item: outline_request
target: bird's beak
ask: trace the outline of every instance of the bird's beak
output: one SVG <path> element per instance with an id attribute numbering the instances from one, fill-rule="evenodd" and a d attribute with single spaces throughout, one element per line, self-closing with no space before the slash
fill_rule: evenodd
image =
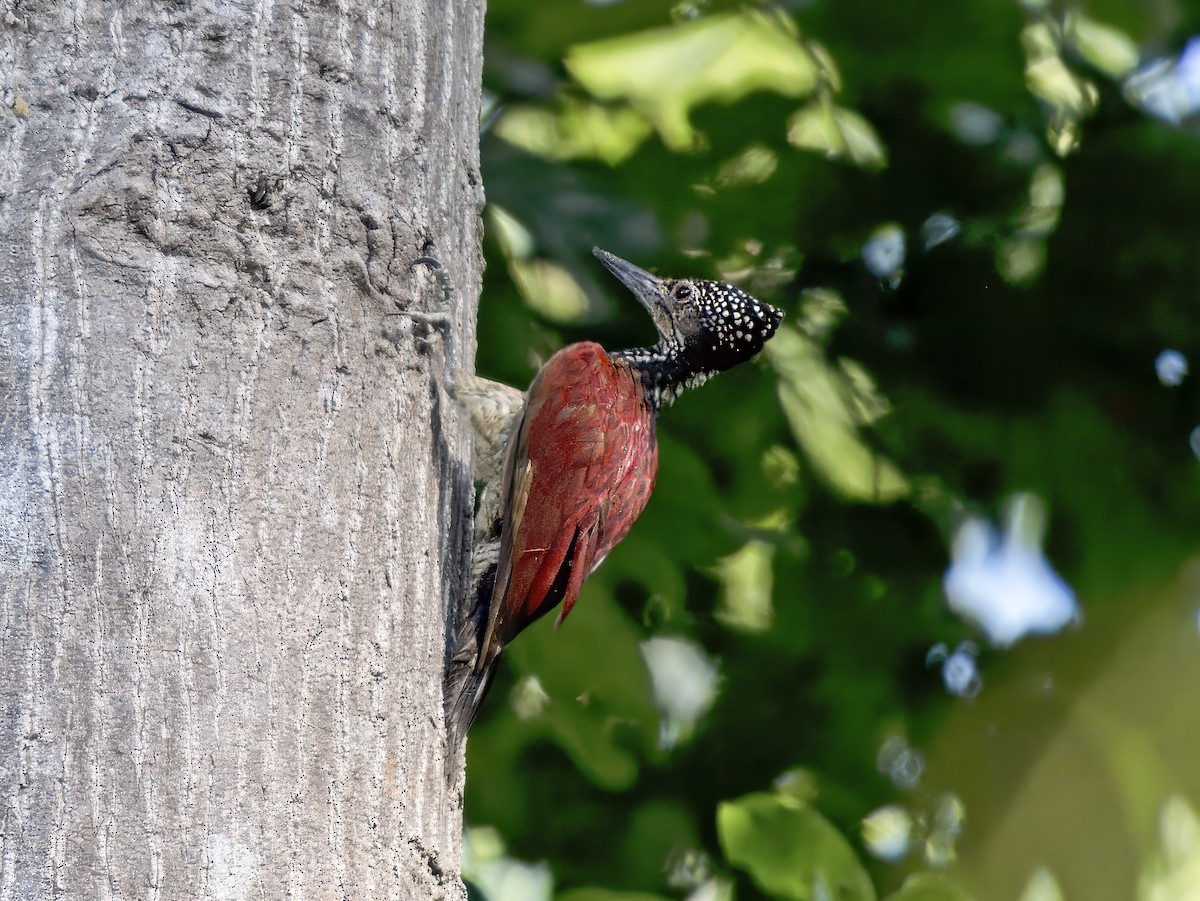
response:
<path id="1" fill-rule="evenodd" d="M 638 300 L 652 316 L 657 325 L 664 316 L 669 322 L 670 312 L 666 294 L 662 289 L 662 280 L 643 269 L 613 254 L 598 247 L 593 247 L 593 254 Z"/>

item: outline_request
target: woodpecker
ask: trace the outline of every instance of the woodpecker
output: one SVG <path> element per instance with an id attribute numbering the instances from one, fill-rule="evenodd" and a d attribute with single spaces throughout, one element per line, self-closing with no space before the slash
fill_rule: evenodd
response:
<path id="1" fill-rule="evenodd" d="M 756 355 L 780 325 L 784 313 L 730 284 L 709 280 L 660 278 L 598 247 L 592 253 L 632 293 L 653 318 L 659 340 L 651 347 L 608 352 L 595 342 L 577 342 L 558 351 L 540 368 L 521 404 L 516 391 L 501 385 L 494 402 L 483 403 L 477 380 L 462 386 L 475 395 L 461 398 L 478 428 L 480 421 L 507 437 L 484 436 L 484 448 L 506 447 L 498 488 L 485 488 L 477 518 L 473 562 L 473 602 L 465 612 L 446 679 L 447 718 L 452 750 L 457 749 L 488 689 L 502 649 L 533 622 L 561 604 L 556 626 L 568 616 L 586 579 L 625 536 L 649 500 L 657 472 L 656 421 L 660 411 L 685 390 Z"/>

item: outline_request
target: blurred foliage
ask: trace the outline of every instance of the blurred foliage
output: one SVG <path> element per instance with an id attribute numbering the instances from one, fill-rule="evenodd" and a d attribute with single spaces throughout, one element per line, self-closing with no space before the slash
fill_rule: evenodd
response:
<path id="1" fill-rule="evenodd" d="M 587 584 L 572 617 L 556 632 L 547 617 L 512 645 L 468 745 L 468 873 L 478 897 L 612 901 L 784 898 L 992 899 L 1200 898 L 1199 743 L 1200 467 L 1200 394 L 1195 377 L 1155 375 L 1160 350 L 1200 355 L 1200 134 L 1160 78 L 1200 23 L 1200 4 L 991 0 L 959 4 L 810 0 L 777 5 L 645 0 L 490 0 L 488 11 L 483 149 L 489 262 L 479 314 L 478 371 L 519 386 L 563 343 L 589 338 L 618 349 L 654 340 L 646 315 L 589 256 L 594 244 L 663 273 L 725 278 L 788 310 L 788 322 L 760 359 L 686 394 L 660 417 L 660 479 L 645 515 Z M 1046 504 L 1045 556 L 1078 596 L 1083 625 L 1060 635 L 952 657 L 973 662 L 972 692 L 952 696 L 938 666 L 977 634 L 946 607 L 941 592 L 955 529 L 969 516 L 992 520 L 1023 491 Z M 663 671 L 648 675 L 649 639 L 667 639 L 716 672 L 712 706 L 662 697 Z M 667 729 L 665 710 L 697 718 Z"/>
<path id="2" fill-rule="evenodd" d="M 850 901 L 874 901 L 875 895 L 871 882 L 846 839 L 818 812 L 808 804 L 786 794 L 755 793 L 718 805 L 717 826 L 721 847 L 730 863 L 748 870 L 757 884 L 774 897 L 804 901 L 811 899 L 840 898 Z"/>

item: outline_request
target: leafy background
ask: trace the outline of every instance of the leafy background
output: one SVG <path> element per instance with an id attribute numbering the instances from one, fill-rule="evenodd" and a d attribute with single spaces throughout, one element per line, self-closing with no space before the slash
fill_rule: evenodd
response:
<path id="1" fill-rule="evenodd" d="M 483 133 L 488 266 L 479 316 L 479 372 L 519 386 L 563 343 L 589 338 L 615 349 L 653 340 L 645 314 L 589 256 L 594 243 L 661 273 L 726 278 L 787 310 L 787 328 L 758 360 L 685 395 L 660 418 L 660 480 L 645 515 L 592 579 L 563 627 L 542 620 L 512 645 L 468 745 L 466 874 L 474 898 L 645 901 L 656 899 L 1200 899 L 1200 634 L 1200 431 L 1196 379 L 1181 372 L 1200 336 L 1200 141 L 1189 115 L 1200 91 L 1179 55 L 1200 25 L 1196 3 L 876 2 L 853 0 L 768 4 L 490 0 Z M 1013 506 L 1045 513 L 1045 558 L 1077 595 L 1082 624 L 1000 648 L 945 603 L 943 584 L 956 531 L 968 517 L 1000 523 Z M 967 684 L 952 682 L 949 655 L 967 666 Z M 1177 349 L 1174 374 L 1158 355 Z"/>

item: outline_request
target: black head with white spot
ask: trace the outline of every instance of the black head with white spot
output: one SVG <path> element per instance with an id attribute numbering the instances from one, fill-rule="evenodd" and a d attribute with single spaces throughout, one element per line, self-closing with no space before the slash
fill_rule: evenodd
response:
<path id="1" fill-rule="evenodd" d="M 726 370 L 756 355 L 778 328 L 783 318 L 782 311 L 727 283 L 698 279 L 662 279 L 606 251 L 594 247 L 593 253 L 637 298 L 652 316 L 660 336 L 660 347 L 671 354 L 682 367 L 685 381 Z"/>
<path id="2" fill-rule="evenodd" d="M 724 371 L 756 355 L 775 332 L 783 319 L 782 311 L 727 283 L 696 279 L 675 279 L 663 281 L 663 290 L 670 298 L 671 333 L 662 332 L 662 337 L 680 346 L 690 366 L 698 371 L 715 372 Z"/>

